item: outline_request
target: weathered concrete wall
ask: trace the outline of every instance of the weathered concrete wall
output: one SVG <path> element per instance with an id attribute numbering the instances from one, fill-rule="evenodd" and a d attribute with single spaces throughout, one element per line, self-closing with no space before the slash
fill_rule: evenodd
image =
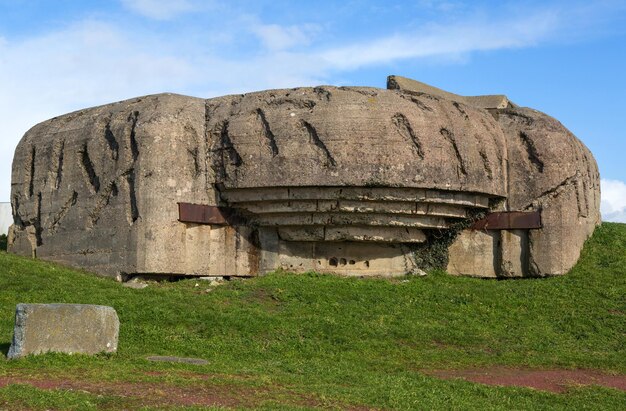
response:
<path id="1" fill-rule="evenodd" d="M 504 136 L 494 119 L 486 111 L 456 105 L 451 101 L 429 96 L 413 96 L 401 92 L 360 87 L 319 87 L 267 91 L 207 100 L 207 129 L 210 146 L 215 153 L 213 166 L 224 189 L 272 187 L 328 186 L 343 187 L 410 187 L 483 193 L 503 197 L 506 189 L 503 173 L 506 154 Z"/>
<path id="2" fill-rule="evenodd" d="M 448 271 L 455 274 L 512 277 L 565 274 L 577 261 L 584 242 L 600 222 L 599 204 L 600 200 L 599 174 L 596 162 L 590 152 L 577 138 L 555 119 L 535 110 L 515 106 L 504 96 L 486 96 L 470 97 L 454 95 L 416 81 L 391 75 L 388 81 L 389 87 L 420 95 L 428 93 L 454 101 L 487 109 L 497 121 L 500 129 L 504 132 L 507 162 L 503 174 L 506 184 L 506 201 L 501 204 L 500 211 L 541 211 L 543 228 L 535 230 L 513 230 L 491 231 L 480 234 L 471 231 L 463 232 L 451 247 Z"/>
<path id="3" fill-rule="evenodd" d="M 495 238 L 494 246 L 496 250 L 494 259 L 496 266 L 495 275 L 503 277 L 541 276 L 566 274 L 577 261 L 584 243 L 600 222 L 600 180 L 597 165 L 589 150 L 572 134 L 556 120 L 540 112 L 525 108 L 510 108 L 492 111 L 506 134 L 508 155 L 507 178 L 507 199 L 502 205 L 503 209 L 513 211 L 540 211 L 543 227 L 539 229 L 491 232 L 490 236 Z M 480 275 L 468 268 L 458 266 L 472 259 L 480 259 L 472 251 L 479 245 L 471 243 L 472 233 L 464 232 L 454 246 L 448 269 L 450 273 Z"/>
<path id="4" fill-rule="evenodd" d="M 174 95 L 159 95 L 144 97 L 76 112 L 41 123 L 28 132 L 17 147 L 13 165 L 11 198 L 15 222 L 9 236 L 10 251 L 18 254 L 29 255 L 82 267 L 107 275 L 141 272 L 206 272 L 208 264 L 204 258 L 197 258 L 205 251 L 201 242 L 187 240 L 209 235 L 210 227 L 194 228 L 177 223 L 177 200 L 215 204 L 215 194 L 207 179 L 202 145 L 204 141 L 204 100 Z"/>
<path id="5" fill-rule="evenodd" d="M 540 112 L 526 108 L 499 109 L 494 113 L 506 135 L 509 154 L 507 208 L 511 210 L 541 210 L 543 229 L 529 231 L 529 269 L 531 275 L 544 275 L 565 274 L 577 261 L 583 244 L 601 221 L 600 212 L 600 180 L 597 165 L 589 150 L 570 132 L 556 120 Z"/>
<path id="6" fill-rule="evenodd" d="M 143 97 L 68 114 L 37 125 L 27 133 L 17 148 L 13 167 L 12 198 L 15 220 L 9 237 L 10 251 L 80 266 L 105 275 L 137 274 L 256 275 L 279 268 L 297 271 L 314 270 L 359 275 L 397 275 L 417 270 L 412 245 L 431 241 L 430 233 L 451 228 L 482 211 L 541 210 L 544 229 L 484 233 L 464 232 L 450 248 L 450 272 L 483 276 L 517 276 L 563 274 L 575 263 L 582 244 L 599 221 L 599 190 L 597 168 L 589 151 L 554 119 L 532 110 L 517 107 L 504 96 L 462 97 L 397 77 L 391 90 L 357 87 L 323 87 L 274 90 L 205 100 L 168 94 Z M 232 207 L 242 219 L 225 225 L 205 225 L 178 221 L 178 202 Z"/>

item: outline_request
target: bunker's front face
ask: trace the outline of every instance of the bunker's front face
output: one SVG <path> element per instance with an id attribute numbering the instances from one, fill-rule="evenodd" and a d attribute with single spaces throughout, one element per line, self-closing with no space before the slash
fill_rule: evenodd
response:
<path id="1" fill-rule="evenodd" d="M 557 121 L 536 111 L 515 106 L 502 96 L 470 98 L 441 93 L 399 77 L 389 82 L 394 89 L 318 87 L 268 91 L 206 100 L 167 94 L 143 97 L 72 113 L 38 124 L 25 135 L 17 149 L 13 166 L 12 199 L 15 221 L 9 234 L 10 251 L 80 266 L 104 275 L 130 274 L 255 275 L 281 268 L 296 271 L 338 272 L 349 275 L 401 275 L 436 262 L 453 273 L 483 276 L 530 276 L 564 274 L 576 261 L 583 243 L 599 222 L 599 179 L 596 163 L 587 149 Z M 492 214 L 455 238 L 452 234 L 487 213 Z M 427 258 L 443 248 L 443 258 Z"/>

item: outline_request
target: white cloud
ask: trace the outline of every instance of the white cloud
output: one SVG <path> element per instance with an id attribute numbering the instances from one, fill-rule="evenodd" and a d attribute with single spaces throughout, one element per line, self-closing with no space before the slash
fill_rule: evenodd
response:
<path id="1" fill-rule="evenodd" d="M 306 24 L 299 26 L 282 26 L 275 24 L 260 24 L 253 26 L 252 31 L 256 34 L 267 49 L 275 51 L 284 50 L 297 46 L 308 45 L 310 44 L 315 34 L 320 30 L 319 26 L 311 24 Z"/>
<path id="2" fill-rule="evenodd" d="M 601 212 L 603 221 L 619 222 L 626 223 L 626 183 L 617 180 L 601 179 Z"/>
<path id="3" fill-rule="evenodd" d="M 182 14 L 194 11 L 196 7 L 193 3 L 188 0 L 121 0 L 122 4 L 127 8 L 145 17 L 157 20 L 167 20 L 172 19 Z"/>
<path id="4" fill-rule="evenodd" d="M 470 52 L 529 46 L 546 37 L 559 26 L 557 16 L 549 12 L 526 16 L 522 19 L 495 22 L 485 22 L 479 21 L 447 26 L 431 25 L 410 33 L 401 33 L 379 39 L 365 41 L 358 43 L 335 48 L 322 52 L 321 56 L 329 65 L 346 70 L 355 69 L 366 65 L 387 63 L 401 59 L 451 55 L 457 55 Z"/>

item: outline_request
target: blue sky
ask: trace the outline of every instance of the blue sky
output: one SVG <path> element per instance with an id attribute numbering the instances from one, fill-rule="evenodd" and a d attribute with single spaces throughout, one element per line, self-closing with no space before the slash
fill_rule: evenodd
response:
<path id="1" fill-rule="evenodd" d="M 435 0 L 391 1 L 354 0 L 336 1 L 235 1 L 162 0 L 56 1 L 0 0 L 0 201 L 8 201 L 10 189 L 10 164 L 15 146 L 25 131 L 39 121 L 77 109 L 151 93 L 170 92 L 206 97 L 264 89 L 324 84 L 384 87 L 387 74 L 404 75 L 462 95 L 506 93 L 517 104 L 533 107 L 557 118 L 590 148 L 598 162 L 603 180 L 603 219 L 626 222 L 626 133 L 621 122 L 626 108 L 626 1 L 439 1 Z"/>

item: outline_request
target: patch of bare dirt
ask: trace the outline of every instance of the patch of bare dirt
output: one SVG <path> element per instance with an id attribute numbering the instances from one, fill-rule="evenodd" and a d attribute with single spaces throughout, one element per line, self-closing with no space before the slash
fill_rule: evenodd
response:
<path id="1" fill-rule="evenodd" d="M 0 377 L 0 388 L 12 384 L 23 384 L 30 385 L 42 390 L 69 390 L 86 392 L 96 395 L 108 395 L 134 399 L 140 401 L 142 405 L 212 406 L 237 407 L 246 404 L 250 396 L 254 394 L 254 389 L 245 389 L 234 386 L 214 386 L 208 387 L 204 386 L 182 387 L 161 383 L 135 382 L 99 382 L 59 379 L 45 379 L 10 377 Z"/>
<path id="2" fill-rule="evenodd" d="M 117 382 L 54 378 L 49 376 L 41 377 L 0 376 L 0 388 L 13 384 L 21 384 L 28 385 L 44 390 L 68 390 L 85 392 L 95 395 L 103 395 L 121 397 L 131 401 L 141 406 L 216 406 L 230 408 L 255 408 L 267 400 L 288 405 L 295 405 L 315 408 L 331 406 L 335 408 L 350 410 L 366 410 L 370 408 L 338 403 L 330 404 L 326 401 L 319 400 L 313 395 L 308 395 L 291 391 L 286 387 L 277 386 L 265 387 L 254 387 L 231 384 L 216 384 L 206 381 L 216 376 L 191 373 L 186 373 L 190 379 L 190 386 L 181 386 L 163 382 Z M 149 371 L 144 374 L 155 377 L 167 377 L 168 373 L 157 371 Z"/>
<path id="3" fill-rule="evenodd" d="M 425 374 L 444 379 L 463 379 L 469 381 L 488 385 L 526 387 L 550 392 L 561 393 L 572 387 L 597 385 L 626 391 L 626 375 L 612 375 L 593 370 L 576 369 L 572 370 L 561 370 L 557 369 L 547 370 L 526 369 L 520 368 L 492 367 L 480 369 L 423 371 Z"/>

